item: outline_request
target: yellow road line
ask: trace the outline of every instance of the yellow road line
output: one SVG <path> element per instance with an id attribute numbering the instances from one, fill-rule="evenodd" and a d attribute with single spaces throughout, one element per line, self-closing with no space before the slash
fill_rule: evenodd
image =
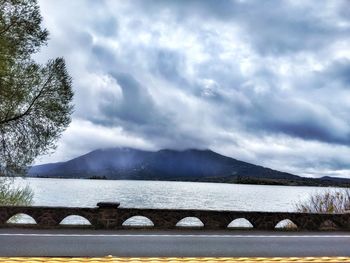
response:
<path id="1" fill-rule="evenodd" d="M 116 263 L 122 263 L 126 262 L 135 263 L 162 263 L 166 262 L 173 263 L 178 263 L 182 262 L 189 263 L 202 262 L 207 263 L 238 262 L 258 262 L 262 263 L 273 262 L 298 262 L 302 263 L 313 262 L 325 263 L 332 262 L 350 262 L 350 257 L 276 257 L 272 258 L 256 257 L 184 257 L 185 258 L 177 257 L 160 257 L 126 258 L 107 256 L 109 257 L 98 257 L 94 258 L 80 257 L 69 258 L 69 257 L 54 257 L 0 257 L 0 262 L 13 263 L 19 263 L 23 262 L 30 263 L 66 263 L 64 262 L 73 263 L 99 263 L 103 262 Z"/>

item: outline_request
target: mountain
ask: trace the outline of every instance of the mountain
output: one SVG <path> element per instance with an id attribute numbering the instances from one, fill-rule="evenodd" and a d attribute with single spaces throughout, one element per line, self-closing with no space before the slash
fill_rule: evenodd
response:
<path id="1" fill-rule="evenodd" d="M 120 180 L 118 179 L 141 180 L 195 181 L 235 183 L 274 184 L 305 185 L 323 185 L 320 179 L 312 179 L 300 177 L 292 174 L 278 171 L 241 161 L 222 155 L 210 150 L 204 150 L 192 149 L 181 151 L 165 149 L 158 151 L 146 151 L 129 148 L 112 148 L 108 149 L 99 149 L 65 162 L 33 166 L 28 170 L 28 175 L 34 177 L 79 178 L 90 178 Z M 336 184 L 336 185 L 343 184 L 343 180 L 350 182 L 346 179 L 333 180 L 327 177 L 325 181 L 331 185 Z"/>
<path id="2" fill-rule="evenodd" d="M 201 150 L 193 149 L 181 151 L 171 150 L 162 150 L 154 152 L 149 151 L 145 151 L 129 148 L 112 148 L 96 150 L 89 153 L 65 162 L 33 166 L 29 171 L 30 176 L 60 177 L 67 178 L 87 178 L 97 176 L 109 179 L 151 179 L 164 180 L 193 179 L 197 180 L 213 178 L 234 177 L 240 176 L 249 177 L 257 177 L 287 179 L 294 179 L 299 178 L 298 176 L 273 170 L 244 162 L 224 156 L 210 150 Z"/>

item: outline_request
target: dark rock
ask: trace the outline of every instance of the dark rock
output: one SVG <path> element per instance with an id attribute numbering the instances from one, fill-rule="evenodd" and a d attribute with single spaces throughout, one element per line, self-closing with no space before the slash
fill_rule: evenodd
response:
<path id="1" fill-rule="evenodd" d="M 97 206 L 100 208 L 117 208 L 121 205 L 120 204 L 119 202 L 100 202 L 96 204 L 98 205 Z"/>

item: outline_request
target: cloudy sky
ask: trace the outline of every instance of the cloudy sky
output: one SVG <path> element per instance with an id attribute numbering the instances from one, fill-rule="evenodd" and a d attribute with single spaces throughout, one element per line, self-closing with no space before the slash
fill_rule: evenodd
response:
<path id="1" fill-rule="evenodd" d="M 41 63 L 58 56 L 64 56 L 73 80 L 75 93 L 73 121 L 60 140 L 56 152 L 38 159 L 37 163 L 61 161 L 75 157 L 97 148 L 124 146 L 153 150 L 164 148 L 184 149 L 189 148 L 208 148 L 238 159 L 305 176 L 321 176 L 328 175 L 350 177 L 350 0 L 313 1 L 297 0 L 238 0 L 234 1 L 224 0 L 132 0 L 128 1 L 62 0 L 40 0 L 40 5 L 45 27 L 50 31 L 50 42 L 35 58 Z"/>

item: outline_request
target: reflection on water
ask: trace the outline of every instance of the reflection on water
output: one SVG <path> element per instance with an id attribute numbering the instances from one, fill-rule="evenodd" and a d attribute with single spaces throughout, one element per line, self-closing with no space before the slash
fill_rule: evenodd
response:
<path id="1" fill-rule="evenodd" d="M 319 187 L 272 186 L 254 185 L 224 184 L 208 183 L 174 182 L 146 181 L 130 181 L 126 180 L 118 181 L 71 179 L 64 179 L 18 178 L 15 182 L 20 185 L 24 185 L 29 184 L 34 191 L 34 205 L 93 207 L 100 201 L 121 202 L 121 207 L 144 208 L 167 208 L 190 209 L 227 210 L 268 211 L 293 211 L 295 203 L 305 199 L 311 194 L 326 189 Z"/>

